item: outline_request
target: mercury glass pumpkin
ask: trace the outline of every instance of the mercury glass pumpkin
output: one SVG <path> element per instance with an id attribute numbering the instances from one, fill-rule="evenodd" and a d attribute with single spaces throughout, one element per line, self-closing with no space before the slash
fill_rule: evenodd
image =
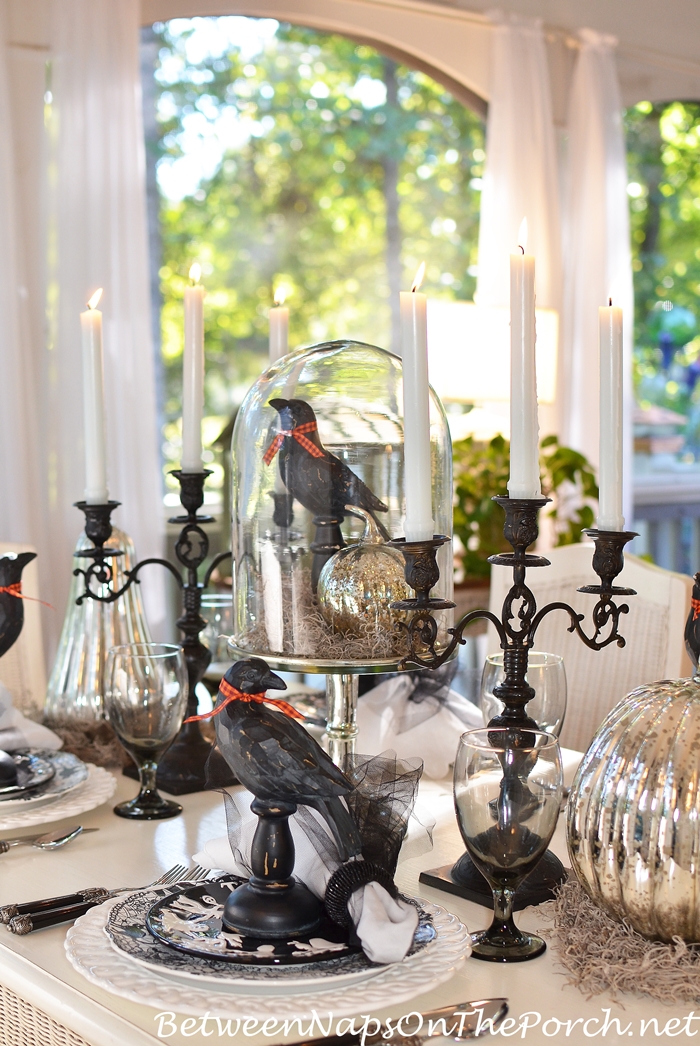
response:
<path id="1" fill-rule="evenodd" d="M 365 519 L 365 530 L 359 542 L 348 546 L 336 552 L 321 570 L 317 592 L 319 607 L 325 620 L 335 631 L 360 635 L 368 622 L 371 627 L 398 632 L 406 614 L 391 608 L 393 602 L 410 598 L 413 594 L 404 577 L 404 560 L 400 552 L 386 545 L 371 515 L 355 507 L 352 511 Z"/>
<path id="2" fill-rule="evenodd" d="M 262 656 L 278 667 L 297 667 L 299 660 L 386 663 L 387 671 L 405 652 L 405 640 L 378 626 L 366 641 L 337 631 L 325 621 L 318 600 L 318 583 L 323 567 L 337 551 L 360 541 L 365 523 L 345 509 L 346 505 L 370 511 L 384 540 L 403 535 L 404 485 L 402 362 L 399 357 L 385 350 L 353 341 L 337 341 L 294 351 L 270 366 L 253 385 L 239 410 L 232 441 L 232 531 L 234 630 L 230 649 Z M 452 536 L 452 469 L 449 431 L 441 402 L 430 390 L 430 430 L 432 469 L 432 508 L 437 532 Z M 448 544 L 440 552 L 441 578 L 434 595 L 450 600 L 452 588 L 451 550 Z M 451 611 L 437 615 L 442 639 L 452 622 Z M 328 485 L 329 454 L 332 458 L 332 484 Z"/>
<path id="3" fill-rule="evenodd" d="M 614 918 L 626 920 L 639 934 L 666 942 L 679 935 L 687 942 L 700 942 L 700 680 L 695 678 L 659 682 L 636 688 L 611 711 L 595 735 L 574 779 L 568 807 L 568 846 L 573 869 L 591 898 Z"/>

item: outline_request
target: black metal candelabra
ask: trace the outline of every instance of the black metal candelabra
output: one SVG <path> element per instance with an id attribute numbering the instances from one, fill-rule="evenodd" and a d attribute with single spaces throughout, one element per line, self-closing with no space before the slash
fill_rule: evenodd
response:
<path id="1" fill-rule="evenodd" d="M 626 643 L 618 628 L 621 615 L 629 611 L 627 604 L 616 605 L 613 597 L 637 594 L 634 590 L 613 585 L 624 564 L 623 548 L 636 534 L 629 531 L 584 531 L 595 543 L 592 564 L 601 584 L 585 586 L 577 591 L 600 596 L 592 611 L 593 634 L 589 636 L 581 625 L 585 618 L 565 602 L 553 602 L 538 610 L 534 595 L 526 584 L 526 569 L 550 565 L 546 558 L 526 552 L 538 538 L 538 513 L 550 498 L 518 499 L 500 496 L 493 498 L 505 511 L 504 535 L 514 552 L 491 556 L 488 562 L 512 567 L 513 583 L 505 598 L 500 619 L 488 610 L 476 610 L 464 615 L 454 627 L 447 630 L 450 640 L 436 648 L 439 631 L 433 612 L 454 607 L 455 603 L 431 597 L 430 592 L 440 577 L 436 551 L 450 539 L 440 534 L 424 541 L 407 542 L 402 538 L 390 543 L 404 554 L 406 580 L 416 596 L 393 604 L 395 608 L 412 614 L 407 626 L 409 650 L 400 667 L 436 669 L 453 657 L 468 625 L 479 618 L 489 620 L 497 630 L 503 655 L 505 679 L 493 692 L 504 705 L 502 712 L 490 720 L 488 727 L 538 728 L 525 707 L 536 694 L 526 681 L 528 658 L 539 625 L 548 614 L 561 609 L 569 616 L 568 631 L 576 633 L 589 649 L 600 650 L 614 642 L 622 648 Z M 491 906 L 491 889 L 466 854 L 453 866 L 421 874 L 421 881 Z M 566 876 L 562 864 L 549 852 L 517 893 L 516 908 L 551 898 L 552 888 Z"/>
<path id="2" fill-rule="evenodd" d="M 187 514 L 171 518 L 169 522 L 183 525 L 174 549 L 181 568 L 162 558 L 147 558 L 125 572 L 126 582 L 118 590 L 112 589 L 113 573 L 109 560 L 123 553 L 104 547 L 112 532 L 111 513 L 120 503 L 114 500 L 97 506 L 80 501 L 76 506 L 84 512 L 86 519 L 85 531 L 95 547 L 75 554 L 79 558 L 91 560 L 86 569 L 78 568 L 73 573 L 84 578 L 85 590 L 76 602 L 89 598 L 105 603 L 115 602 L 132 584 L 140 582 L 139 573 L 147 565 L 158 564 L 170 571 L 183 594 L 183 612 L 176 623 L 183 634 L 182 646 L 187 667 L 189 690 L 186 718 L 197 714 L 196 685 L 202 680 L 211 659 L 211 651 L 201 642 L 200 634 L 206 623 L 200 613 L 202 591 L 208 587 L 214 569 L 231 555 L 230 551 L 217 554 L 199 582 L 199 570 L 209 553 L 209 538 L 201 526 L 215 521 L 212 516 L 197 514 L 204 501 L 204 484 L 211 471 L 185 472 L 172 471 L 180 485 L 180 501 Z M 199 791 L 213 784 L 224 786 L 235 782 L 230 769 L 218 752 L 203 736 L 198 722 L 185 723 L 159 764 L 157 782 L 159 788 L 176 795 Z"/>

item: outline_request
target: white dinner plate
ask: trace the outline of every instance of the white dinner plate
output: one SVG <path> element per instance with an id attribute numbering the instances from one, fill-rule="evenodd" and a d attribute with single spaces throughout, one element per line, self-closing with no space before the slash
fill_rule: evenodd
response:
<path id="1" fill-rule="evenodd" d="M 67 956 L 72 966 L 91 983 L 113 994 L 149 1007 L 197 1016 L 268 1018 L 271 1012 L 269 987 L 261 993 L 222 991 L 210 984 L 188 984 L 186 991 L 181 980 L 165 977 L 115 950 L 104 931 L 111 910 L 119 901 L 108 901 L 91 909 L 68 930 L 65 945 Z M 311 987 L 302 991 L 274 995 L 273 1013 L 279 1020 L 300 1017 L 310 1018 L 313 1010 L 320 1015 L 332 1012 L 334 1017 L 348 1016 L 402 1003 L 430 991 L 451 977 L 470 953 L 470 941 L 467 929 L 458 919 L 440 907 L 421 900 L 421 906 L 430 916 L 437 933 L 436 940 L 421 952 L 403 961 L 381 968 L 377 975 L 359 983 L 334 985 L 332 991 Z"/>

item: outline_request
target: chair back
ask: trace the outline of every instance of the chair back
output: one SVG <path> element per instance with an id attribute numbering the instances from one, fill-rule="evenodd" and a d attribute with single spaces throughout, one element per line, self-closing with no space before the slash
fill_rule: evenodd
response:
<path id="1" fill-rule="evenodd" d="M 568 699 L 566 718 L 561 737 L 563 746 L 585 751 L 598 727 L 609 710 L 630 691 L 639 685 L 662 679 L 674 679 L 692 675 L 692 666 L 685 650 L 683 633 L 692 593 L 692 578 L 662 569 L 631 555 L 625 555 L 625 565 L 615 584 L 637 590 L 637 595 L 617 598 L 615 602 L 629 605 L 629 613 L 620 617 L 619 631 L 627 642 L 622 649 L 614 643 L 600 651 L 592 651 L 574 634 L 568 632 L 569 618 L 563 611 L 554 611 L 539 625 L 533 649 L 563 655 L 566 670 Z M 549 550 L 546 554 L 552 566 L 528 570 L 527 582 L 534 594 L 539 609 L 552 602 L 563 601 L 585 616 L 581 624 L 589 637 L 594 632 L 590 616 L 598 596 L 576 592 L 579 587 L 597 583 L 591 564 L 593 547 L 589 542 Z M 493 566 L 489 608 L 500 618 L 503 602 L 512 582 L 512 571 L 505 566 Z M 494 627 L 489 626 L 489 652 L 500 649 Z"/>
<path id="2" fill-rule="evenodd" d="M 27 714 L 43 709 L 47 684 L 42 637 L 40 593 L 37 563 L 36 559 L 26 565 L 22 574 L 22 594 L 27 597 L 24 601 L 24 622 L 22 630 L 16 642 L 0 659 L 0 680 L 8 689 L 12 695 L 14 707 Z M 0 554 L 36 551 L 31 546 L 0 541 Z"/>

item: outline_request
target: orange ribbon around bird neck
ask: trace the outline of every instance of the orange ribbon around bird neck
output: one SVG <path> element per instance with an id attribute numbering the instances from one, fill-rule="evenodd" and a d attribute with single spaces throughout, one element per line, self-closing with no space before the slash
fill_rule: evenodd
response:
<path id="1" fill-rule="evenodd" d="M 0 594 L 7 594 L 22 599 L 39 602 L 43 605 L 48 607 L 53 610 L 54 608 L 51 604 L 35 597 L 31 597 L 22 593 L 22 581 L 5 586 L 0 586 Z"/>
<path id="2" fill-rule="evenodd" d="M 306 437 L 305 433 L 317 431 L 317 425 L 316 421 L 312 421 L 297 426 L 291 430 L 282 430 L 274 437 L 263 457 L 263 460 L 266 465 L 270 464 L 282 445 L 286 437 L 291 436 L 309 453 L 316 458 L 323 457 L 324 452 Z"/>
<path id="3" fill-rule="evenodd" d="M 292 718 L 302 720 L 306 717 L 288 703 L 284 701 L 265 697 L 265 692 L 253 694 L 244 693 L 228 683 L 226 679 L 222 679 L 218 689 L 223 698 L 212 711 L 199 715 L 191 716 L 184 720 L 185 723 L 208 719 L 219 714 L 226 705 L 235 700 L 251 703 L 268 703 L 279 711 Z"/>

